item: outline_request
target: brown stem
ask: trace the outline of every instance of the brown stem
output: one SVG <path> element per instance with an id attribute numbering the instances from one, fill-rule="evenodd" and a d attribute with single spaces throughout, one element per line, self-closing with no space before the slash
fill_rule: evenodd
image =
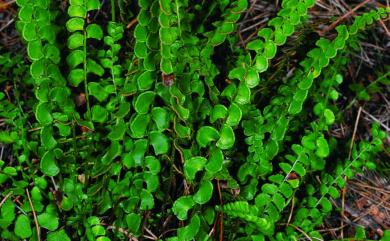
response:
<path id="1" fill-rule="evenodd" d="M 30 206 L 32 210 L 33 215 L 36 228 L 37 232 L 37 240 L 40 241 L 41 241 L 40 236 L 40 229 L 39 225 L 35 211 L 33 204 L 31 200 L 30 194 L 28 189 L 26 187 L 26 192 Z"/>

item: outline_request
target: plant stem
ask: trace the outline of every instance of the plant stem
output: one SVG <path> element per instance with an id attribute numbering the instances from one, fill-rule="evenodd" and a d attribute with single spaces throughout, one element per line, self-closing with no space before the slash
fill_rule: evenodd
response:
<path id="1" fill-rule="evenodd" d="M 115 21 L 116 18 L 115 13 L 115 0 L 111 0 L 111 11 L 112 21 Z"/>
<path id="2" fill-rule="evenodd" d="M 85 29 L 84 31 L 84 44 L 83 48 L 84 54 L 84 61 L 83 65 L 84 69 L 84 81 L 85 91 L 87 107 L 87 119 L 91 120 L 91 111 L 89 97 L 88 89 L 87 72 L 87 44 L 86 46 L 87 36 Z"/>

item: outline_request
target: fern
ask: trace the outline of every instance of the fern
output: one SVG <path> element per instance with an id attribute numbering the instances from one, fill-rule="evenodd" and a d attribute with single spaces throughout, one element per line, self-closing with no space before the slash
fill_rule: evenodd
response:
<path id="1" fill-rule="evenodd" d="M 70 98 L 70 91 L 66 85 L 66 81 L 61 74 L 58 64 L 60 63 L 60 51 L 56 44 L 56 32 L 57 27 L 52 23 L 56 16 L 55 12 L 50 10 L 50 2 L 38 2 L 22 1 L 17 3 L 21 6 L 19 14 L 18 27 L 22 33 L 23 38 L 27 41 L 27 45 L 28 55 L 31 61 L 30 73 L 34 80 L 34 91 L 38 102 L 34 110 L 36 118 L 39 124 L 40 134 L 40 143 L 43 153 L 40 165 L 45 174 L 49 176 L 54 176 L 58 174 L 59 170 L 56 159 L 62 156 L 62 150 L 54 136 L 54 126 L 58 129 L 60 136 L 67 137 L 71 135 L 71 130 L 69 123 L 73 118 L 74 112 L 74 105 Z"/>
<path id="2" fill-rule="evenodd" d="M 243 49 L 237 47 L 243 42 L 236 34 L 240 19 L 246 18 L 256 5 L 247 0 L 192 1 L 188 0 L 150 0 L 128 1 L 69 0 L 69 5 L 59 8 L 53 0 L 16 0 L 19 7 L 17 28 L 25 41 L 30 64 L 23 63 L 22 58 L 0 57 L 0 82 L 5 93 L 0 93 L 1 121 L 8 129 L 0 131 L 0 142 L 5 143 L 18 158 L 11 159 L 9 153 L 0 152 L 0 185 L 8 191 L 2 195 L 0 215 L 0 238 L 8 240 L 39 239 L 39 227 L 47 240 L 106 240 L 117 239 L 208 240 L 219 234 L 219 239 L 236 240 L 296 240 L 304 237 L 323 238 L 315 230 L 332 210 L 331 199 L 338 198 L 347 178 L 362 170 L 375 168 L 374 159 L 383 146 L 384 133 L 374 124 L 371 141 L 356 142 L 351 151 L 351 158 L 345 158 L 345 141 L 333 138 L 329 133 L 331 126 L 342 120 L 342 111 L 338 109 L 339 88 L 348 58 L 363 36 L 362 32 L 375 22 L 388 17 L 390 8 L 381 8 L 357 16 L 351 26 L 339 25 L 333 39 L 319 38 L 314 47 L 286 78 L 283 66 L 292 66 L 289 54 L 278 53 L 296 31 L 308 32 L 308 11 L 314 4 L 314 0 L 284 0 L 276 14 Z M 20 81 L 26 90 L 32 84 L 34 96 L 6 88 L 17 86 Z M 294 48 L 304 40 L 305 34 L 293 41 Z M 386 84 L 384 73 L 369 88 L 379 82 Z M 287 216 L 291 204 L 294 210 Z M 364 236 L 360 230 L 356 238 Z"/>
<path id="3" fill-rule="evenodd" d="M 277 222 L 280 218 L 280 214 L 289 202 L 285 200 L 291 200 L 293 193 L 291 189 L 296 189 L 299 185 L 299 179 L 289 179 L 292 172 L 296 173 L 302 179 L 305 175 L 309 164 L 309 160 L 313 160 L 326 158 L 329 154 L 329 145 L 320 130 L 327 130 L 326 126 L 333 123 L 334 116 L 330 109 L 325 110 L 327 100 L 325 100 L 325 105 L 319 113 L 324 112 L 323 121 L 321 117 L 320 121 L 321 129 L 315 124 L 313 124 L 313 132 L 306 135 L 302 138 L 302 145 L 294 144 L 291 149 L 294 151 L 296 156 L 287 156 L 286 158 L 292 162 L 291 164 L 283 162 L 278 164 L 286 174 L 285 176 L 279 174 L 270 176 L 269 179 L 272 183 L 266 183 L 262 185 L 262 193 L 258 194 L 256 198 L 256 206 L 266 214 L 266 219 L 271 222 Z M 302 81 L 297 82 L 293 80 L 291 83 L 297 84 L 297 87 L 289 87 L 295 89 L 293 98 L 288 99 L 287 96 L 283 99 L 291 101 L 288 105 L 288 111 L 291 116 L 291 118 L 302 110 L 302 105 L 306 98 L 314 79 L 318 77 L 321 70 L 329 64 L 329 59 L 335 57 L 335 53 L 330 54 L 323 53 L 333 47 L 335 52 L 340 49 L 334 46 L 345 46 L 345 41 L 349 36 L 349 32 L 357 33 L 354 29 L 356 25 L 366 26 L 367 23 L 373 23 L 372 19 L 380 17 L 385 10 L 380 8 L 378 11 L 363 15 L 363 18 L 356 17 L 356 22 L 349 28 L 345 26 L 341 26 L 337 28 L 338 36 L 331 42 L 321 39 L 317 42 L 318 48 L 311 50 L 308 54 L 309 59 L 305 59 L 301 64 L 304 68 L 304 71 L 298 73 L 297 77 L 292 77 Z M 283 140 L 284 130 L 288 127 L 279 126 L 274 129 L 271 136 L 271 140 Z M 276 153 L 271 151 L 272 154 L 267 153 L 271 160 Z M 327 201 L 320 201 L 327 207 L 331 207 L 330 203 L 324 203 Z M 286 112 L 279 110 L 280 114 Z M 278 135 L 280 128 L 282 134 Z M 320 56 L 325 59 L 316 58 Z M 282 86 L 279 90 L 283 90 Z M 316 142 L 316 146 L 312 145 Z M 252 170 L 252 175 L 255 174 Z"/>
<path id="4" fill-rule="evenodd" d="M 243 201 L 238 201 L 224 205 L 222 209 L 224 213 L 233 217 L 237 217 L 247 222 L 255 224 L 256 227 L 263 233 L 268 235 L 273 234 L 274 230 L 274 226 L 273 223 L 264 218 L 261 218 L 257 215 L 259 214 L 259 210 L 254 206 L 250 206 L 247 202 Z"/>

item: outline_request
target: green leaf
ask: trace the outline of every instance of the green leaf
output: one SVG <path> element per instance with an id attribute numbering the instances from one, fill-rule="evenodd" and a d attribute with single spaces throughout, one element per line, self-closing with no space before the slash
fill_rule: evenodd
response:
<path id="1" fill-rule="evenodd" d="M 158 130 L 164 130 L 168 128 L 170 124 L 169 119 L 169 115 L 168 111 L 164 108 L 160 107 L 154 107 L 151 112 L 152 118 L 156 125 Z"/>
<path id="2" fill-rule="evenodd" d="M 330 186 L 328 192 L 331 197 L 335 199 L 339 197 L 340 195 L 339 191 L 334 187 L 332 186 Z"/>
<path id="3" fill-rule="evenodd" d="M 229 149 L 234 145 L 235 141 L 235 137 L 234 132 L 231 126 L 225 125 L 223 125 L 221 130 L 220 133 L 220 137 L 216 144 L 216 146 L 223 150 Z"/>
<path id="4" fill-rule="evenodd" d="M 53 63 L 58 64 L 61 60 L 60 51 L 58 47 L 54 45 L 50 44 L 46 44 L 43 50 L 44 52 L 45 57 L 53 62 Z"/>
<path id="5" fill-rule="evenodd" d="M 259 39 L 254 39 L 256 40 L 253 40 L 246 45 L 246 49 L 251 50 L 257 51 L 261 50 L 264 46 L 264 42 L 263 41 Z M 266 28 L 261 29 L 263 30 Z M 260 30 L 259 33 L 261 32 Z"/>
<path id="6" fill-rule="evenodd" d="M 121 154 L 122 148 L 118 141 L 112 141 L 110 146 L 107 150 L 107 151 L 103 156 L 101 159 L 101 162 L 104 164 L 108 164 L 114 160 L 117 157 Z"/>
<path id="7" fill-rule="evenodd" d="M 299 179 L 292 179 L 288 180 L 288 182 L 291 186 L 293 188 L 298 188 L 300 183 Z"/>
<path id="8" fill-rule="evenodd" d="M 160 67 L 162 71 L 166 74 L 170 74 L 173 73 L 173 68 L 171 60 L 168 58 L 162 57 L 160 63 Z"/>
<path id="9" fill-rule="evenodd" d="M 22 34 L 23 38 L 27 41 L 32 41 L 37 39 L 37 27 L 35 22 L 26 22 L 23 27 Z"/>
<path id="10" fill-rule="evenodd" d="M 83 69 L 72 69 L 69 74 L 68 79 L 71 84 L 76 87 L 82 82 L 84 81 L 84 78 L 85 74 Z"/>
<path id="11" fill-rule="evenodd" d="M 54 232 L 50 232 L 47 236 L 47 241 L 71 241 L 71 240 L 68 236 L 63 229 L 62 230 Z"/>
<path id="12" fill-rule="evenodd" d="M 214 174 L 222 170 L 223 165 L 224 157 L 222 150 L 218 148 L 214 147 L 213 146 L 210 150 L 210 156 L 207 163 L 205 168 L 207 172 L 211 173 L 209 174 Z"/>
<path id="13" fill-rule="evenodd" d="M 304 147 L 310 150 L 315 150 L 316 146 L 315 140 L 315 136 L 314 133 L 312 133 L 308 135 L 302 137 L 302 141 L 301 142 Z"/>
<path id="14" fill-rule="evenodd" d="M 118 141 L 123 139 L 125 132 L 127 129 L 125 123 L 123 119 L 118 119 L 116 125 L 112 127 L 112 129 L 110 133 L 108 134 L 107 138 L 114 141 Z"/>
<path id="15" fill-rule="evenodd" d="M 60 171 L 57 165 L 55 160 L 55 156 L 53 151 L 47 151 L 42 157 L 40 164 L 40 168 L 43 173 L 48 176 L 56 176 L 59 172 Z"/>
<path id="16" fill-rule="evenodd" d="M 147 114 L 149 111 L 150 106 L 153 102 L 154 101 L 155 93 L 151 91 L 145 91 L 140 94 L 135 101 L 134 108 L 137 113 L 142 114 Z"/>
<path id="17" fill-rule="evenodd" d="M 148 166 L 149 171 L 154 175 L 156 175 L 160 172 L 161 168 L 161 166 L 160 161 L 153 156 L 148 156 L 146 157 L 145 158 L 145 164 L 147 168 Z"/>
<path id="18" fill-rule="evenodd" d="M 135 55 L 139 58 L 146 58 L 148 53 L 148 52 L 147 48 L 146 43 L 142 42 L 136 42 L 135 46 L 134 47 L 134 51 Z"/>
<path id="19" fill-rule="evenodd" d="M 84 58 L 85 56 L 83 51 L 81 50 L 74 50 L 67 56 L 66 60 L 70 68 L 72 69 L 76 67 L 82 63 L 84 62 Z"/>
<path id="20" fill-rule="evenodd" d="M 139 214 L 134 213 L 130 213 L 125 216 L 126 223 L 129 230 L 134 233 L 137 233 L 140 227 L 142 220 Z"/>
<path id="21" fill-rule="evenodd" d="M 71 5 L 85 5 L 83 4 L 87 1 L 85 0 L 70 0 L 69 3 Z"/>
<path id="22" fill-rule="evenodd" d="M 99 0 L 84 0 L 86 1 L 87 11 L 98 10 L 100 9 L 100 5 L 101 5 Z"/>
<path id="23" fill-rule="evenodd" d="M 287 39 L 287 35 L 284 34 L 282 29 L 278 28 L 275 31 L 274 36 L 275 34 L 275 40 L 274 38 L 275 44 L 278 44 L 276 45 L 280 46 L 285 44 Z"/>
<path id="24" fill-rule="evenodd" d="M 334 44 L 331 44 L 325 51 L 325 56 L 328 58 L 334 58 L 337 54 L 337 50 L 334 46 Z"/>
<path id="25" fill-rule="evenodd" d="M 70 90 L 65 87 L 55 87 L 51 89 L 49 95 L 52 101 L 59 103 L 66 103 L 70 94 Z"/>
<path id="26" fill-rule="evenodd" d="M 216 104 L 211 112 L 210 119 L 211 124 L 212 122 L 213 124 L 216 120 L 225 118 L 225 117 L 227 113 L 227 109 L 224 105 L 218 104 L 217 105 Z"/>
<path id="27" fill-rule="evenodd" d="M 66 22 L 66 27 L 69 32 L 81 31 L 84 30 L 84 20 L 83 18 L 79 18 L 75 17 L 77 18 L 72 18 Z"/>
<path id="28" fill-rule="evenodd" d="M 294 115 L 297 114 L 302 111 L 302 107 L 303 103 L 302 101 L 293 100 L 290 105 L 288 111 L 289 113 Z"/>
<path id="29" fill-rule="evenodd" d="M 5 131 L 0 131 L 0 143 L 6 144 L 10 144 L 15 142 L 17 139 L 15 137 L 11 136 L 11 134 L 9 132 Z"/>
<path id="30" fill-rule="evenodd" d="M 325 109 L 324 112 L 324 116 L 327 124 L 330 125 L 334 123 L 335 119 L 335 117 L 333 113 L 330 109 Z"/>
<path id="31" fill-rule="evenodd" d="M 279 164 L 280 168 L 287 174 L 291 172 L 289 171 L 292 171 L 292 166 L 290 164 L 286 163 L 282 163 L 284 162 L 280 163 Z"/>
<path id="32" fill-rule="evenodd" d="M 250 103 L 251 92 L 248 86 L 242 83 L 241 82 L 238 88 L 237 93 L 237 94 L 234 100 L 237 103 L 241 105 L 247 104 Z"/>
<path id="33" fill-rule="evenodd" d="M 390 230 L 386 230 L 385 229 L 384 234 L 380 240 L 381 241 L 385 241 L 390 240 Z"/>
<path id="34" fill-rule="evenodd" d="M 108 118 L 108 111 L 103 107 L 99 105 L 95 105 L 91 108 L 92 116 L 92 121 L 102 123 L 106 122 Z"/>
<path id="35" fill-rule="evenodd" d="M 265 154 L 266 154 L 268 159 L 270 160 L 274 158 L 277 154 L 279 149 L 278 142 L 274 141 L 275 140 L 270 140 L 267 144 L 265 148 Z"/>
<path id="36" fill-rule="evenodd" d="M 50 103 L 46 102 L 43 102 L 38 104 L 35 112 L 35 116 L 38 122 L 43 125 L 47 125 L 52 123 L 53 122 L 53 118 L 51 114 L 51 107 Z"/>
<path id="37" fill-rule="evenodd" d="M 200 147 L 204 147 L 208 146 L 210 142 L 215 141 L 219 138 L 219 134 L 217 130 L 215 128 L 208 126 L 202 126 L 198 131 L 196 137 L 197 143 L 198 143 Z"/>
<path id="38" fill-rule="evenodd" d="M 259 54 L 257 55 L 256 55 L 255 59 L 255 63 L 253 67 L 254 67 L 256 71 L 260 73 L 265 72 L 268 68 L 268 60 L 263 56 Z"/>
<path id="39" fill-rule="evenodd" d="M 299 88 L 302 90 L 306 90 L 310 89 L 310 88 L 312 85 L 313 81 L 313 77 L 305 76 L 307 77 L 302 78 L 304 79 L 300 81 L 298 85 L 298 89 Z"/>
<path id="40" fill-rule="evenodd" d="M 155 154 L 158 155 L 168 153 L 169 149 L 169 139 L 162 133 L 157 131 L 153 131 L 149 133 L 150 141 L 150 142 L 153 147 Z"/>
<path id="41" fill-rule="evenodd" d="M 172 209 L 173 213 L 176 215 L 179 220 L 186 220 L 188 211 L 195 205 L 195 203 L 192 196 L 182 196 L 174 202 Z"/>
<path id="42" fill-rule="evenodd" d="M 193 181 L 195 178 L 196 173 L 202 170 L 204 167 L 207 161 L 204 157 L 197 156 L 199 157 L 192 157 L 184 162 L 184 173 L 186 177 L 189 181 Z"/>
<path id="43" fill-rule="evenodd" d="M 269 194 L 273 194 L 277 193 L 278 189 L 278 187 L 276 185 L 268 183 L 267 183 L 263 185 L 261 189 L 264 193 Z"/>
<path id="44" fill-rule="evenodd" d="M 69 5 L 68 11 L 68 15 L 71 17 L 75 17 L 86 18 L 86 14 L 87 12 L 84 6 L 76 5 L 71 5 L 70 7 Z"/>
<path id="45" fill-rule="evenodd" d="M 20 19 L 21 20 L 27 22 L 31 22 L 33 14 L 33 6 L 31 4 L 27 4 L 23 6 L 21 6 L 21 8 L 19 10 L 18 16 Z"/>
<path id="46" fill-rule="evenodd" d="M 63 124 L 59 123 L 56 123 L 55 125 L 58 129 L 60 136 L 65 137 L 70 136 L 71 134 L 72 129 L 70 125 Z"/>
<path id="47" fill-rule="evenodd" d="M 137 81 L 138 88 L 141 90 L 146 90 L 151 88 L 153 84 L 156 80 L 156 77 L 155 72 L 151 71 L 145 71 L 145 72 L 138 76 Z"/>
<path id="48" fill-rule="evenodd" d="M 31 64 L 30 68 L 30 72 L 31 76 L 35 79 L 39 79 L 43 77 L 45 75 L 46 67 L 46 60 L 42 59 L 41 60 L 35 61 Z"/>
<path id="49" fill-rule="evenodd" d="M 226 34 L 217 32 L 211 37 L 210 41 L 210 45 L 212 45 L 214 47 L 223 43 L 224 41 L 225 43 L 226 38 Z"/>
<path id="50" fill-rule="evenodd" d="M 258 33 L 258 36 L 264 38 L 264 40 L 268 41 L 272 36 L 273 31 L 271 30 L 273 29 L 269 28 L 265 27 L 266 28 L 262 28 Z"/>
<path id="51" fill-rule="evenodd" d="M 28 217 L 22 214 L 18 216 L 15 223 L 14 231 L 17 236 L 23 239 L 28 238 L 32 235 L 32 229 L 31 231 L 30 221 Z"/>
<path id="52" fill-rule="evenodd" d="M 264 50 L 263 55 L 266 59 L 271 59 L 275 57 L 277 50 L 276 44 L 270 40 L 266 42 L 264 46 Z"/>
<path id="53" fill-rule="evenodd" d="M 306 89 L 299 89 L 294 93 L 293 100 L 302 102 L 303 103 L 307 97 L 308 93 L 308 90 Z"/>
<path id="54" fill-rule="evenodd" d="M 97 75 L 99 76 L 103 76 L 104 72 L 105 72 L 102 66 L 92 59 L 88 58 L 87 61 L 87 71 L 88 73 L 92 73 Z"/>
<path id="55" fill-rule="evenodd" d="M 294 169 L 293 169 L 300 177 L 304 177 L 306 173 L 306 170 L 304 166 L 300 163 L 296 163 L 294 166 Z"/>
<path id="56" fill-rule="evenodd" d="M 37 216 L 38 220 L 39 223 L 41 227 L 45 228 L 51 231 L 53 231 L 57 229 L 59 224 L 58 219 L 58 217 L 57 217 L 52 214 L 46 212 Z"/>
<path id="57" fill-rule="evenodd" d="M 287 130 L 288 124 L 289 122 L 285 116 L 284 115 L 280 117 L 276 123 L 275 129 L 274 130 L 272 134 L 271 133 L 271 138 L 277 141 L 279 141 L 283 140 L 285 133 Z"/>
<path id="58" fill-rule="evenodd" d="M 140 207 L 141 210 L 149 210 L 153 208 L 154 206 L 154 199 L 152 194 L 148 191 L 144 189 L 142 189 L 140 196 L 141 200 Z"/>
<path id="59" fill-rule="evenodd" d="M 46 150 L 48 150 L 52 149 L 57 145 L 57 141 L 54 139 L 53 135 L 53 131 L 51 126 L 44 126 L 41 130 L 40 134 L 42 146 L 44 146 Z"/>
<path id="60" fill-rule="evenodd" d="M 144 136 L 148 125 L 150 120 L 150 115 L 142 114 L 136 114 L 134 118 L 132 119 L 130 124 L 130 128 L 132 135 L 132 137 L 136 138 L 140 138 Z"/>
<path id="61" fill-rule="evenodd" d="M 118 110 L 115 114 L 116 117 L 119 118 L 124 118 L 130 111 L 131 106 L 129 102 L 124 102 L 120 103 Z"/>
<path id="62" fill-rule="evenodd" d="M 3 204 L 1 207 L 0 226 L 0 227 L 4 229 L 6 228 L 13 223 L 13 221 L 15 218 L 15 204 L 9 199 L 7 199 Z"/>
<path id="63" fill-rule="evenodd" d="M 244 0 L 239 0 L 235 2 L 234 1 L 235 5 L 235 6 L 232 10 L 232 12 L 237 14 L 238 15 L 242 12 L 246 10 L 248 6 L 248 1 Z"/>
<path id="64" fill-rule="evenodd" d="M 198 215 L 196 213 L 191 219 L 190 223 L 186 226 L 178 229 L 177 231 L 178 239 L 182 241 L 189 241 L 194 240 L 196 236 L 199 231 L 200 225 L 200 219 Z"/>
<path id="65" fill-rule="evenodd" d="M 165 28 L 169 28 L 171 26 L 172 20 L 172 15 L 166 15 L 165 13 L 161 12 L 160 13 L 158 19 L 158 21 L 161 26 L 161 27 Z"/>
<path id="66" fill-rule="evenodd" d="M 242 111 L 240 107 L 235 103 L 232 103 L 230 107 L 229 108 L 228 116 L 226 120 L 226 124 L 233 127 L 238 125 L 242 117 Z"/>
<path id="67" fill-rule="evenodd" d="M 95 39 L 100 40 L 103 38 L 103 31 L 101 27 L 99 25 L 95 24 L 91 24 L 87 26 L 86 30 L 87 34 L 87 38 L 91 38 Z"/>
<path id="68" fill-rule="evenodd" d="M 253 68 L 249 68 L 245 76 L 245 81 L 246 85 L 250 88 L 254 88 L 255 87 L 259 84 L 260 80 L 258 72 Z"/>
<path id="69" fill-rule="evenodd" d="M 332 205 L 330 201 L 326 198 L 322 198 L 320 201 L 320 203 L 322 207 L 324 212 L 326 213 L 331 211 L 332 209 Z"/>
<path id="70" fill-rule="evenodd" d="M 366 240 L 366 232 L 364 227 L 362 226 L 358 226 L 354 229 L 356 230 L 355 235 L 355 239 L 358 240 Z"/>
<path id="71" fill-rule="evenodd" d="M 171 28 L 160 28 L 159 31 L 159 36 L 162 43 L 166 45 L 171 45 L 176 40 L 177 36 L 177 32 L 175 28 L 169 27 Z"/>
<path id="72" fill-rule="evenodd" d="M 88 90 L 90 95 L 93 96 L 100 102 L 104 101 L 108 96 L 109 95 L 106 91 L 101 84 L 100 84 L 96 82 L 91 82 L 89 83 L 88 84 Z"/>
<path id="73" fill-rule="evenodd" d="M 150 15 L 150 10 L 148 9 L 141 9 L 139 12 L 138 16 L 137 17 L 138 23 L 143 26 L 148 26 L 152 18 Z"/>
<path id="74" fill-rule="evenodd" d="M 42 44 L 40 40 L 36 40 L 28 42 L 27 51 L 28 55 L 31 60 L 36 61 L 44 57 L 42 50 Z"/>
<path id="75" fill-rule="evenodd" d="M 132 153 L 131 153 L 133 158 L 134 158 L 135 164 L 136 166 L 140 166 L 144 163 L 142 163 L 145 153 L 147 150 L 149 144 L 147 140 L 145 139 L 141 139 L 134 142 L 134 149 Z"/>
<path id="76" fill-rule="evenodd" d="M 280 193 L 275 193 L 273 196 L 272 202 L 273 202 L 279 211 L 282 211 L 284 209 L 285 205 L 285 201 L 283 197 Z"/>
<path id="77" fill-rule="evenodd" d="M 235 28 L 235 24 L 231 22 L 224 22 L 217 30 L 218 33 L 221 33 L 226 35 L 231 33 L 233 32 Z"/>
<path id="78" fill-rule="evenodd" d="M 157 63 L 155 59 L 156 53 L 150 52 L 152 53 L 148 53 L 147 57 L 145 58 L 143 62 L 143 67 L 144 65 L 145 70 L 150 71 L 155 71 L 156 69 L 156 65 Z"/>
<path id="79" fill-rule="evenodd" d="M 243 67 L 237 67 L 235 68 L 231 70 L 230 69 L 229 76 L 228 74 L 229 79 L 237 79 L 241 81 L 244 80 L 244 77 L 246 73 L 246 69 Z"/>
<path id="80" fill-rule="evenodd" d="M 208 202 L 211 198 L 213 193 L 213 184 L 208 180 L 201 182 L 199 189 L 193 197 L 194 201 L 199 204 L 204 204 Z"/>
<path id="81" fill-rule="evenodd" d="M 316 155 L 319 157 L 324 158 L 328 156 L 329 154 L 329 147 L 327 142 L 325 138 L 323 137 L 319 137 L 316 142 L 317 146 Z"/>
<path id="82" fill-rule="evenodd" d="M 9 166 L 5 167 L 2 171 L 3 173 L 9 176 L 16 176 L 17 174 L 17 172 L 15 168 L 14 167 L 10 167 Z"/>
<path id="83" fill-rule="evenodd" d="M 159 187 L 159 176 L 151 174 L 150 172 L 144 172 L 143 175 L 143 179 L 146 184 L 148 192 L 155 192 Z"/>
<path id="84" fill-rule="evenodd" d="M 178 122 L 176 122 L 175 126 L 174 124 L 174 129 L 177 135 L 181 138 L 189 138 L 191 134 L 191 129 L 188 127 L 183 125 Z"/>
<path id="85" fill-rule="evenodd" d="M 282 27 L 283 31 L 283 33 L 287 36 L 292 35 L 294 33 L 295 29 L 294 25 L 286 21 L 287 22 L 284 22 Z"/>
<path id="86" fill-rule="evenodd" d="M 68 39 L 68 40 L 67 44 L 69 49 L 75 49 L 83 46 L 84 44 L 85 38 L 84 40 L 84 35 L 81 34 L 77 32 L 78 33 L 73 33 Z"/>
<path id="87" fill-rule="evenodd" d="M 172 13 L 171 6 L 171 0 L 159 0 L 159 4 L 161 11 L 165 13 L 166 15 L 170 15 Z"/>
<path id="88" fill-rule="evenodd" d="M 145 42 L 147 38 L 148 34 L 148 32 L 147 28 L 143 26 L 138 24 L 135 28 L 134 32 L 134 36 L 137 40 L 137 41 L 141 42 Z"/>

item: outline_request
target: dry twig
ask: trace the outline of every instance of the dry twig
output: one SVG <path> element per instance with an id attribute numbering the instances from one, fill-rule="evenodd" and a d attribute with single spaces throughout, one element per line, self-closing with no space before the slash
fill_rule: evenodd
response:
<path id="1" fill-rule="evenodd" d="M 9 197 L 11 195 L 12 195 L 13 192 L 11 191 L 1 200 L 0 205 L 0 209 L 2 206 Z"/>
<path id="2" fill-rule="evenodd" d="M 40 229 L 36 214 L 32 201 L 30 195 L 29 191 L 26 187 L 26 192 L 29 203 L 32 210 L 33 215 L 37 233 L 37 239 L 38 241 L 42 240 L 40 238 Z"/>

